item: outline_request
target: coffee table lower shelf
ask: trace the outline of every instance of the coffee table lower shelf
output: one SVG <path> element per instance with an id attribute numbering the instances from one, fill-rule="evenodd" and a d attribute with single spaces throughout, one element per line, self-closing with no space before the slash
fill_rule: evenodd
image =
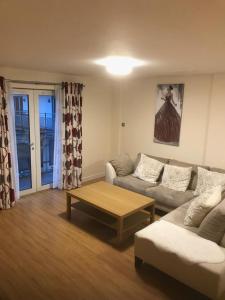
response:
<path id="1" fill-rule="evenodd" d="M 137 227 L 137 226 L 147 222 L 149 223 L 153 221 L 152 218 L 152 213 L 146 210 L 141 210 L 134 213 L 124 218 L 118 218 L 99 210 L 94 207 L 87 204 L 83 202 L 76 202 L 71 204 L 71 207 L 81 211 L 97 221 L 117 231 L 117 240 L 120 242 L 124 233 L 129 231 Z"/>

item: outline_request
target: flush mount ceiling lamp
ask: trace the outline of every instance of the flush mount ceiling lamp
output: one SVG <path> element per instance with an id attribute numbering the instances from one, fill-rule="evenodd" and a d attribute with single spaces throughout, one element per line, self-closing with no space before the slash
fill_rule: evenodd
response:
<path id="1" fill-rule="evenodd" d="M 123 56 L 110 56 L 105 58 L 97 60 L 96 63 L 97 64 L 105 66 L 108 73 L 115 75 L 119 75 L 122 76 L 130 74 L 133 70 L 134 67 L 137 67 L 143 65 L 144 63 L 143 61 L 129 57 Z"/>

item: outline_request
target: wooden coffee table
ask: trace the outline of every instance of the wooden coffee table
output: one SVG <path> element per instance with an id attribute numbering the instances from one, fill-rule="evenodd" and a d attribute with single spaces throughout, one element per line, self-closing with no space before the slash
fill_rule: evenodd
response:
<path id="1" fill-rule="evenodd" d="M 101 181 L 96 183 L 90 184 L 80 188 L 68 191 L 67 194 L 67 216 L 69 220 L 71 217 L 71 206 L 82 211 L 99 222 L 117 231 L 117 241 L 121 241 L 124 233 L 130 231 L 139 225 L 147 221 L 150 223 L 154 221 L 154 200 L 150 198 L 128 190 L 115 186 L 103 181 Z M 79 201 L 71 204 L 71 198 L 74 198 Z"/>

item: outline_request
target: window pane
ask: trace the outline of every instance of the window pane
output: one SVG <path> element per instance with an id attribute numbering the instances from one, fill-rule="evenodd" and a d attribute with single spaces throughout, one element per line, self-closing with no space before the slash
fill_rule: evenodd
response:
<path id="1" fill-rule="evenodd" d="M 46 95 L 39 95 L 39 112 L 40 126 L 40 130 L 41 164 L 41 185 L 51 184 L 53 181 L 53 173 L 54 143 L 55 121 L 55 97 Z"/>
<path id="2" fill-rule="evenodd" d="M 15 125 L 16 131 L 17 153 L 18 158 L 19 178 L 19 185 L 20 191 L 26 190 L 32 188 L 31 168 L 30 135 L 29 112 L 29 95 L 13 95 L 14 104 L 15 112 Z"/>

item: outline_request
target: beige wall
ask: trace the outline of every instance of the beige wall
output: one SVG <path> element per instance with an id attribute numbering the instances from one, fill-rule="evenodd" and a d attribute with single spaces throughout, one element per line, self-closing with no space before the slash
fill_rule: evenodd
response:
<path id="1" fill-rule="evenodd" d="M 14 79 L 58 82 L 69 80 L 82 81 L 86 86 L 84 90 L 83 123 L 83 172 L 85 180 L 103 176 L 105 161 L 121 152 L 128 152 L 134 159 L 139 151 L 155 155 L 177 159 L 195 163 L 206 164 L 213 166 L 225 168 L 225 141 L 223 137 L 223 131 L 225 127 L 225 74 L 217 75 L 202 75 L 155 77 L 142 79 L 122 80 L 118 82 L 112 82 L 101 78 L 83 77 L 62 74 L 32 71 L 7 68 L 0 68 L 0 74 L 8 78 Z M 170 146 L 154 143 L 153 138 L 156 92 L 157 83 L 185 83 L 183 114 L 179 147 Z M 121 128 L 121 122 L 125 122 L 126 126 Z"/>
<path id="2" fill-rule="evenodd" d="M 208 130 L 207 143 L 206 151 L 205 156 L 205 163 L 209 165 L 213 165 L 219 167 L 225 168 L 225 74 L 221 74 L 213 76 L 213 84 L 211 101 L 210 106 L 210 110 Z"/>
<path id="3" fill-rule="evenodd" d="M 155 155 L 177 159 L 200 164 L 208 164 L 215 166 L 225 167 L 225 153 L 224 155 L 225 142 L 222 136 L 225 125 L 225 75 L 195 75 L 191 76 L 180 76 L 158 77 L 143 79 L 127 80 L 122 86 L 120 95 L 121 117 L 120 121 L 127 123 L 125 127 L 119 127 L 119 132 L 121 148 L 119 152 L 127 152 L 134 158 L 138 152 L 149 153 Z M 183 113 L 182 120 L 180 142 L 180 147 L 169 146 L 153 142 L 156 92 L 156 87 L 158 83 L 185 83 Z"/>
<path id="4" fill-rule="evenodd" d="M 101 78 L 83 77 L 62 74 L 32 71 L 7 68 L 0 68 L 0 74 L 5 77 L 11 79 L 30 80 L 54 82 L 68 81 L 71 80 L 83 82 L 86 86 L 84 90 L 83 117 L 83 179 L 86 180 L 92 179 L 98 177 L 104 176 L 104 167 L 105 161 L 109 159 L 112 155 L 111 149 L 112 143 L 111 139 L 112 135 L 112 113 L 111 115 L 112 107 L 112 86 L 110 82 Z"/>

